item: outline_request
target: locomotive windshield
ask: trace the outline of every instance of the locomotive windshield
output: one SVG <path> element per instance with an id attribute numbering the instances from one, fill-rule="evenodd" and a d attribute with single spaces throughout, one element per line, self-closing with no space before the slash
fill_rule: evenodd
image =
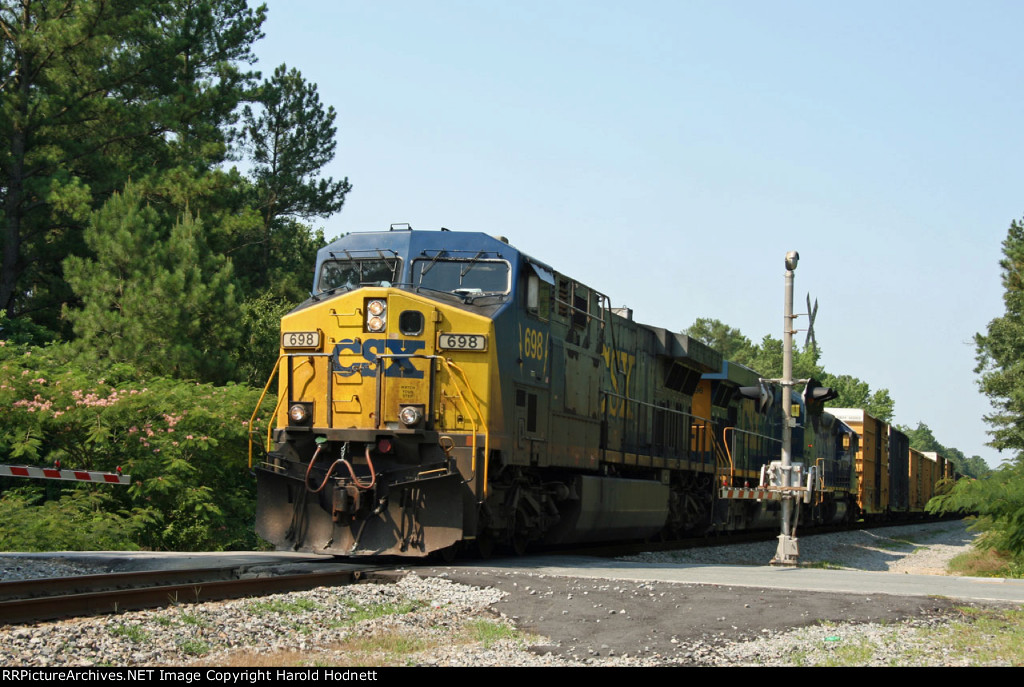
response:
<path id="1" fill-rule="evenodd" d="M 342 288 L 348 290 L 368 285 L 379 286 L 388 286 L 398 281 L 401 271 L 401 261 L 398 257 L 390 258 L 373 257 L 375 258 L 355 258 L 330 260 L 323 263 L 318 280 L 318 290 L 322 292 Z"/>
<path id="2" fill-rule="evenodd" d="M 464 295 L 497 294 L 506 294 L 509 290 L 509 264 L 502 260 L 466 259 L 420 259 L 413 262 L 413 285 L 438 291 L 456 293 Z"/>

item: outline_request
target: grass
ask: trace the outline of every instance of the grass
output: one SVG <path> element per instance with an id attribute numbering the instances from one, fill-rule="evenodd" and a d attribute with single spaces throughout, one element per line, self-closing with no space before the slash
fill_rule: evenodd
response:
<path id="1" fill-rule="evenodd" d="M 179 616 L 184 624 L 200 627 L 208 627 L 209 623 L 208 621 L 196 614 L 184 612 Z"/>
<path id="2" fill-rule="evenodd" d="M 871 640 L 860 638 L 853 642 L 837 644 L 829 650 L 824 661 L 815 665 L 826 667 L 863 666 L 869 664 L 874 655 L 875 648 Z"/>
<path id="3" fill-rule="evenodd" d="M 148 633 L 138 625 L 127 625 L 122 623 L 110 629 L 110 635 L 125 637 L 131 641 L 137 643 L 141 643 L 148 637 Z"/>
<path id="4" fill-rule="evenodd" d="M 935 628 L 920 629 L 910 638 L 899 635 L 895 627 L 891 632 L 869 637 L 858 635 L 855 628 L 839 628 L 822 643 L 808 642 L 788 654 L 788 664 L 798 667 L 863 667 L 883 664 L 876 656 L 887 656 L 885 663 L 891 666 L 956 665 L 981 666 L 1005 665 L 1024 666 L 1024 609 L 985 609 L 958 607 L 960 618 Z M 831 628 L 833 623 L 822 623 L 822 627 Z"/>
<path id="5" fill-rule="evenodd" d="M 480 647 L 490 649 L 500 642 L 511 641 L 525 647 L 530 638 L 506 623 L 490 618 L 471 618 L 454 627 L 444 624 L 436 627 L 414 630 L 375 624 L 359 626 L 362 622 L 389 616 L 399 616 L 415 612 L 429 606 L 428 602 L 419 600 L 362 604 L 352 600 L 343 600 L 338 610 L 340 618 L 320 624 L 321 629 L 337 630 L 335 641 L 325 641 L 314 651 L 283 650 L 259 653 L 247 650 L 216 655 L 217 665 L 229 667 L 318 666 L 330 665 L 339 667 L 376 666 L 413 666 L 430 662 L 431 657 L 454 649 L 469 654 Z M 254 614 L 277 613 L 286 614 L 311 610 L 315 605 L 290 602 L 258 601 L 247 605 L 247 609 Z M 181 651 L 199 657 L 209 653 L 210 647 L 201 641 L 181 644 Z M 297 622 L 288 622 L 289 629 L 298 633 L 310 633 L 312 629 Z"/>
<path id="6" fill-rule="evenodd" d="M 971 665 L 989 665 L 1002 663 L 1014 666 L 1024 666 L 1024 610 L 1001 610 L 960 608 L 965 620 L 955 622 L 946 627 L 931 631 L 930 636 L 949 648 L 950 653 L 967 657 Z"/>
<path id="7" fill-rule="evenodd" d="M 948 570 L 953 574 L 964 576 L 1019 578 L 1024 577 L 1024 566 L 1007 554 L 990 549 L 973 548 L 966 553 L 961 554 L 953 558 L 948 565 Z"/>
<path id="8" fill-rule="evenodd" d="M 427 602 L 419 600 L 409 600 L 399 603 L 382 602 L 377 604 L 364 605 L 346 599 L 344 603 L 348 610 L 345 620 L 339 622 L 344 625 L 353 624 L 390 615 L 399 615 L 406 614 L 427 606 Z"/>
<path id="9" fill-rule="evenodd" d="M 193 656 L 203 656 L 211 651 L 211 646 L 205 641 L 197 639 L 189 639 L 182 642 L 179 647 L 183 653 Z"/>
<path id="10" fill-rule="evenodd" d="M 815 569 L 838 570 L 843 568 L 843 566 L 835 562 L 824 560 L 819 561 L 812 561 L 805 563 L 801 563 L 800 567 Z"/>
<path id="11" fill-rule="evenodd" d="M 472 641 L 479 642 L 485 649 L 489 649 L 500 640 L 507 639 L 518 639 L 522 636 L 516 629 L 506 624 L 482 618 L 473 620 L 466 624 L 466 630 Z"/>
<path id="12" fill-rule="evenodd" d="M 256 614 L 274 613 L 285 614 L 296 613 L 320 609 L 320 605 L 310 599 L 300 599 L 290 601 L 282 599 L 274 599 L 267 601 L 259 601 L 253 602 L 247 605 L 247 610 Z"/>

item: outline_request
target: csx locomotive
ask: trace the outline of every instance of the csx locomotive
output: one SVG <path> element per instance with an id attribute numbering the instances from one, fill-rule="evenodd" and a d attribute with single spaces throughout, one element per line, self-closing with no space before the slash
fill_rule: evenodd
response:
<path id="1" fill-rule="evenodd" d="M 770 463 L 779 453 L 781 391 L 694 338 L 633 321 L 630 310 L 612 308 L 606 296 L 512 247 L 506 240 L 479 233 L 420 231 L 393 225 L 389 231 L 350 234 L 320 250 L 312 297 L 282 318 L 275 426 L 266 456 L 255 466 L 258 484 L 257 532 L 278 548 L 340 555 L 426 555 L 473 543 L 484 555 L 499 544 L 521 552 L 529 545 L 669 536 L 766 526 L 777 521 L 778 501 L 768 492 Z M 793 458 L 800 463 L 801 518 L 830 523 L 860 516 L 859 434 L 834 416 L 796 395 L 790 400 L 798 415 Z"/>

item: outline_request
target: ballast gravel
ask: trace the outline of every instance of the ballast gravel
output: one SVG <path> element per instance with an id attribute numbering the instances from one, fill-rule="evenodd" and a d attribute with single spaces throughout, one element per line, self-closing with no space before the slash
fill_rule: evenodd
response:
<path id="1" fill-rule="evenodd" d="M 941 640 L 923 631 L 943 628 L 960 614 L 953 602 L 937 599 L 863 599 L 821 594 L 820 606 L 809 605 L 807 595 L 775 590 L 738 591 L 674 583 L 576 579 L 506 571 L 470 572 L 455 567 L 409 574 L 396 584 L 364 584 L 240 600 L 176 606 L 97 617 L 17 626 L 0 625 L 0 665 L 11 666 L 263 666 L 286 665 L 319 666 L 622 666 L 713 665 L 754 666 L 822 665 L 841 648 L 870 647 L 859 665 L 975 665 L 970 656 L 955 656 Z M 801 538 L 801 560 L 860 570 L 941 574 L 948 559 L 966 549 L 972 537 L 960 522 Z M 774 553 L 774 541 L 667 553 L 642 554 L 641 559 L 653 562 L 763 564 Z M 0 580 L 56 576 L 103 571 L 58 559 L 4 558 L 0 553 Z M 658 620 L 673 613 L 681 620 L 668 628 Z"/>

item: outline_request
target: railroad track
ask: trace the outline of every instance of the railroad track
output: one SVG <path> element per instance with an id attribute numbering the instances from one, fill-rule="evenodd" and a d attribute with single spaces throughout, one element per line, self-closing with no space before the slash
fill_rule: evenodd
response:
<path id="1" fill-rule="evenodd" d="M 316 587 L 351 584 L 366 581 L 393 581 L 398 578 L 393 565 L 347 565 L 326 563 L 328 569 L 286 574 L 248 573 L 245 567 L 198 568 L 178 570 L 136 571 L 58 578 L 46 578 L 0 582 L 0 622 L 11 624 L 110 613 L 180 604 L 259 596 L 276 593 L 311 589 Z"/>

